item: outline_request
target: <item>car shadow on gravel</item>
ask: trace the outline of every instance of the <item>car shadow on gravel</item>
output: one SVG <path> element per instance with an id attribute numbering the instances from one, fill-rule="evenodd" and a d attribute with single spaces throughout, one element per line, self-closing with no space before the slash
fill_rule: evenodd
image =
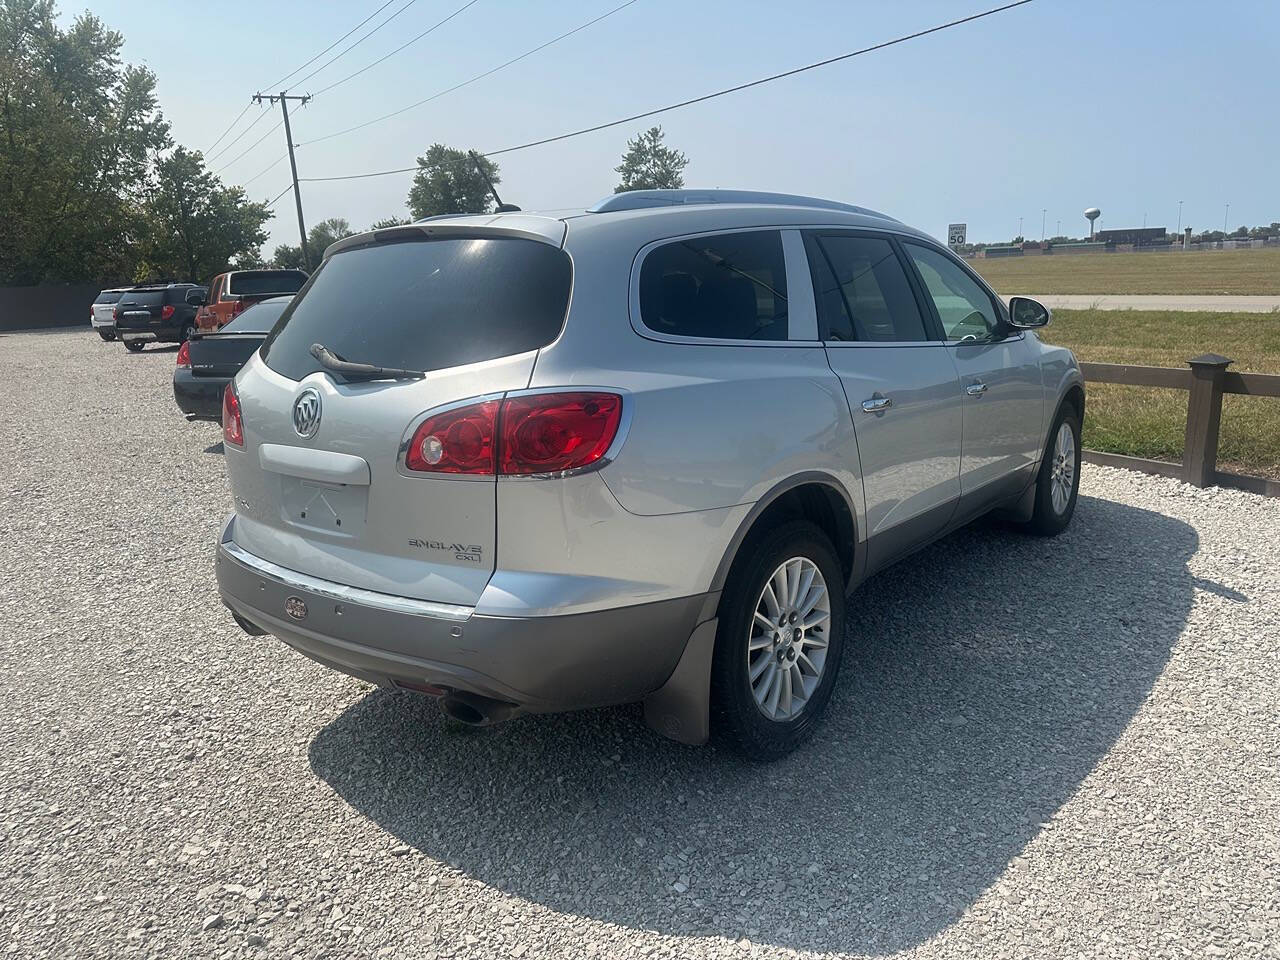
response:
<path id="1" fill-rule="evenodd" d="M 1154 512 L 1082 495 L 1073 527 L 1056 540 L 1033 539 L 987 523 L 959 532 L 868 582 L 852 597 L 844 668 L 823 729 L 800 753 L 772 765 L 751 764 L 720 748 L 685 748 L 649 733 L 635 707 L 519 720 L 478 732 L 446 720 L 432 701 L 409 693 L 374 691 L 329 723 L 310 745 L 311 768 L 345 800 L 388 832 L 388 844 L 403 842 L 488 884 L 556 911 L 667 934 L 721 936 L 802 949 L 882 954 L 918 946 L 956 920 L 1016 859 L 1097 764 L 1147 697 L 1186 621 L 1198 582 L 1186 567 L 1199 542 L 1191 526 Z"/>

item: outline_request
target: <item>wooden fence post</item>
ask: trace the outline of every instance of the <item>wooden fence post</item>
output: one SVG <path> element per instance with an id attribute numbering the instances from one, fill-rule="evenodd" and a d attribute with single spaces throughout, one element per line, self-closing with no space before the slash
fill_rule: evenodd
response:
<path id="1" fill-rule="evenodd" d="M 1203 488 L 1214 484 L 1215 480 L 1224 378 L 1231 359 L 1215 354 L 1205 354 L 1187 361 L 1191 368 L 1192 378 L 1188 404 L 1183 465 L 1183 479 L 1194 486 Z"/>

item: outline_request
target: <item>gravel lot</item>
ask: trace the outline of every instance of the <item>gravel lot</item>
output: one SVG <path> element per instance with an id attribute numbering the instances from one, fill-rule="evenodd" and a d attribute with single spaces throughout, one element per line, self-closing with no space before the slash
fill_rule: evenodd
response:
<path id="1" fill-rule="evenodd" d="M 0 950 L 26 957 L 738 957 L 829 954 L 994 957 L 1280 956 L 1280 501 L 1087 466 L 1075 525 L 1047 543 L 984 524 L 947 539 L 864 586 L 850 606 L 851 645 L 827 725 L 807 750 L 773 766 L 749 765 L 717 749 L 688 749 L 652 736 L 635 708 L 520 720 L 487 732 L 456 727 L 426 698 L 382 691 L 318 667 L 271 639 L 245 637 L 220 607 L 212 580 L 212 544 L 228 503 L 216 427 L 184 423 L 170 398 L 171 349 L 133 354 L 80 331 L 0 335 L 6 371 L 0 439 Z"/>

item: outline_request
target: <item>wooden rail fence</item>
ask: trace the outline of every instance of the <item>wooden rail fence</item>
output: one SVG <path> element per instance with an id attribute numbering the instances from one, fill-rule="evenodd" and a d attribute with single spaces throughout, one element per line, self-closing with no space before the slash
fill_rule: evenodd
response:
<path id="1" fill-rule="evenodd" d="M 1226 368 L 1234 361 L 1216 354 L 1206 354 L 1187 361 L 1188 369 L 1104 363 L 1080 363 L 1086 382 L 1180 389 L 1188 391 L 1188 406 L 1183 459 L 1181 464 L 1089 450 L 1083 452 L 1084 459 L 1095 464 L 1121 467 L 1179 479 L 1198 487 L 1220 485 L 1280 498 L 1280 481 L 1217 470 L 1217 459 L 1223 394 L 1232 394 L 1280 398 L 1280 375 L 1230 372 Z"/>

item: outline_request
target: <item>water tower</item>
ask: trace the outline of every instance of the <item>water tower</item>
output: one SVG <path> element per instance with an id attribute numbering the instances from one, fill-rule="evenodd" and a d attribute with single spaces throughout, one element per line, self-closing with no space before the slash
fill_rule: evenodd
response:
<path id="1" fill-rule="evenodd" d="M 1094 239 L 1094 228 L 1095 222 L 1100 216 L 1101 212 L 1099 208 L 1091 207 L 1084 211 L 1084 216 L 1090 221 L 1090 240 Z"/>

